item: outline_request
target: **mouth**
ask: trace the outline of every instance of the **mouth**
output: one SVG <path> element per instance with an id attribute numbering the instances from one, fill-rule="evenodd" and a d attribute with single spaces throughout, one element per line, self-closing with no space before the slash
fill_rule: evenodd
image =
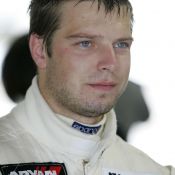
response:
<path id="1" fill-rule="evenodd" d="M 105 91 L 109 91 L 113 90 L 116 85 L 115 83 L 111 82 L 97 82 L 99 83 L 95 83 L 89 84 L 90 87 L 96 90 Z"/>

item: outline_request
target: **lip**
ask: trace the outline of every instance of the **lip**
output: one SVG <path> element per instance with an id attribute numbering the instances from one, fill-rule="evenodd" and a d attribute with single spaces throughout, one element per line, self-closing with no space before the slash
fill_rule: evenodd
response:
<path id="1" fill-rule="evenodd" d="M 97 90 L 108 91 L 112 90 L 116 85 L 115 83 L 111 82 L 97 82 L 99 83 L 95 83 L 89 84 L 89 86 Z"/>

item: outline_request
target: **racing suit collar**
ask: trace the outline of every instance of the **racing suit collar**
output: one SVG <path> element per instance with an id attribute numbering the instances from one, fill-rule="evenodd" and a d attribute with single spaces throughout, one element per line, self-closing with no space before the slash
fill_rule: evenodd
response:
<path id="1" fill-rule="evenodd" d="M 116 118 L 113 110 L 106 114 L 106 118 L 107 118 L 102 136 L 100 139 L 94 140 L 89 139 L 77 136 L 75 133 L 77 131 L 64 125 L 59 121 L 59 117 L 53 112 L 41 95 L 37 83 L 37 77 L 35 77 L 32 82 L 31 86 L 27 92 L 25 100 L 21 105 L 24 105 L 23 111 L 25 115 L 20 114 L 16 114 L 18 122 L 30 133 L 42 144 L 44 144 L 49 147 L 56 152 L 60 152 L 64 154 L 71 154 L 76 153 L 81 159 L 81 155 L 83 156 L 85 152 L 89 152 L 89 150 L 94 150 L 90 153 L 97 156 L 91 156 L 96 158 L 102 154 L 103 150 L 107 148 L 112 143 L 116 136 Z M 21 113 L 21 111 L 17 108 L 12 112 L 17 113 Z M 26 118 L 23 116 L 27 116 Z"/>

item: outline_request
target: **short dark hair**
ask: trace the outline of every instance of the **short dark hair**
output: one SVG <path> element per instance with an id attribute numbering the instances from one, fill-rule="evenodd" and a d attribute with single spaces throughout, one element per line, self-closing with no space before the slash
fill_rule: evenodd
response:
<path id="1" fill-rule="evenodd" d="M 59 11 L 61 8 L 62 4 L 70 0 L 31 0 L 31 3 L 29 7 L 30 15 L 30 25 L 29 36 L 34 33 L 38 35 L 39 37 L 43 38 L 43 42 L 46 48 L 46 49 L 48 56 L 51 56 L 51 49 L 52 37 L 55 30 L 59 29 L 61 21 L 61 10 Z M 131 16 L 131 25 L 133 22 L 133 12 L 131 4 L 130 4 L 129 0 L 88 0 L 93 2 L 98 1 L 98 7 L 99 9 L 102 3 L 105 7 L 106 14 L 112 11 L 116 7 L 118 8 L 119 16 L 120 14 L 120 7 L 122 6 L 126 6 Z M 80 3 L 87 0 L 74 0 L 78 2 L 76 4 Z"/>

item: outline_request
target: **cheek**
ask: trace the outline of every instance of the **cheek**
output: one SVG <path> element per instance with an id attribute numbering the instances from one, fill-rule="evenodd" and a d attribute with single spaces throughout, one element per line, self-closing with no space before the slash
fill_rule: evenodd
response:
<path id="1" fill-rule="evenodd" d="M 83 81 L 83 76 L 87 76 L 91 69 L 92 69 L 93 65 L 92 65 L 94 61 L 90 61 L 92 58 L 91 59 L 87 56 L 77 53 L 73 47 L 69 47 L 57 45 L 54 49 L 53 57 L 56 62 L 57 68 L 58 69 L 60 69 L 56 71 L 59 72 L 63 77 L 64 75 L 63 79 L 65 79 L 65 81 L 72 81 L 70 80 L 71 78 L 75 81 Z"/>
<path id="2" fill-rule="evenodd" d="M 122 58 L 120 64 L 120 68 L 119 66 L 120 70 L 119 72 L 122 74 L 120 74 L 122 78 L 122 79 L 126 81 L 128 78 L 130 70 L 130 59 L 128 58 Z"/>
<path id="3" fill-rule="evenodd" d="M 130 60 L 126 62 L 125 61 L 124 67 L 124 69 L 128 75 L 129 71 L 130 73 Z"/>
<path id="4" fill-rule="evenodd" d="M 80 54 L 77 54 L 74 50 L 73 48 L 63 48 L 61 52 L 62 59 L 65 59 L 61 61 L 65 62 L 62 64 L 66 65 L 67 69 L 69 69 L 72 74 L 76 73 L 80 75 L 85 72 L 89 70 L 91 66 L 90 65 L 89 58 L 84 55 Z"/>
<path id="5" fill-rule="evenodd" d="M 68 70 L 69 72 L 69 70 L 71 66 L 71 59 L 69 58 L 70 56 L 68 55 L 72 55 L 70 53 L 70 49 L 65 47 L 62 47 L 58 46 L 57 48 L 56 46 L 53 56 L 53 61 L 54 59 L 53 65 L 54 63 L 56 67 L 57 65 L 58 72 L 62 72 L 62 74 L 65 74 Z"/>
<path id="6" fill-rule="evenodd" d="M 69 54 L 70 53 L 70 49 L 66 47 L 67 48 L 64 48 L 61 50 L 62 54 Z"/>

